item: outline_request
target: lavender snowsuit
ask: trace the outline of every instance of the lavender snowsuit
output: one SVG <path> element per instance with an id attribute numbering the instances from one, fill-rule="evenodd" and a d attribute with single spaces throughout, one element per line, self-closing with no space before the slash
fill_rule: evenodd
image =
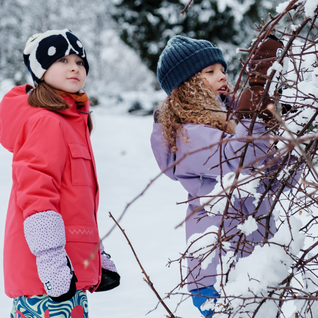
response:
<path id="1" fill-rule="evenodd" d="M 236 172 L 240 161 L 240 155 L 246 143 L 244 140 L 233 140 L 248 135 L 248 131 L 251 121 L 247 119 L 237 125 L 234 135 L 224 133 L 223 137 L 229 140 L 221 146 L 216 143 L 221 140 L 223 131 L 209 126 L 196 124 L 183 124 L 186 131 L 186 136 L 189 140 L 187 143 L 177 136 L 176 143 L 178 150 L 175 155 L 165 148 L 161 124 L 155 123 L 151 137 L 151 144 L 154 155 L 161 170 L 173 180 L 179 181 L 188 193 L 189 204 L 187 209 L 186 232 L 187 241 L 194 233 L 202 233 L 212 225 L 219 226 L 222 216 L 222 212 L 217 215 L 204 217 L 208 214 L 203 208 L 192 214 L 197 207 L 201 206 L 199 196 L 207 195 L 212 191 L 217 183 L 216 177 L 223 176 L 230 172 Z M 189 274 L 187 280 L 189 290 L 215 285 L 216 279 L 216 268 L 219 262 L 218 252 L 206 269 L 200 268 L 198 259 L 187 258 Z M 254 162 L 256 158 L 260 158 L 256 165 L 263 165 L 270 141 L 257 139 L 253 143 L 249 143 L 245 157 L 244 166 Z M 240 213 L 244 219 L 255 211 L 254 197 L 250 196 L 242 201 L 236 199 L 233 206 L 229 208 L 229 213 Z M 261 226 L 246 238 L 253 242 L 259 242 L 263 240 L 264 228 Z M 260 136 L 266 132 L 265 125 L 261 122 L 255 122 L 252 133 L 254 137 Z M 266 197 L 258 210 L 257 215 L 268 214 L 270 199 Z M 166 169 L 182 158 L 186 154 L 213 144 L 211 148 L 196 152 L 185 157 L 176 165 L 167 170 Z M 228 218 L 225 222 L 225 231 L 233 227 L 237 230 L 235 225 L 237 222 Z M 261 184 L 257 191 L 261 194 L 265 188 L 265 185 Z M 270 231 L 275 233 L 275 227 L 272 219 Z M 245 169 L 244 174 L 248 173 L 249 169 Z M 245 255 L 239 253 L 238 257 Z"/>

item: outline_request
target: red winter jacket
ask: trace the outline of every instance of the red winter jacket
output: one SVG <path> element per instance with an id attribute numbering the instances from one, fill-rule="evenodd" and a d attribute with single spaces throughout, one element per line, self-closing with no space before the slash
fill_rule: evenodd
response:
<path id="1" fill-rule="evenodd" d="M 16 87 L 6 94 L 0 104 L 0 143 L 13 154 L 12 175 L 12 187 L 6 222 L 4 244 L 4 270 L 5 292 L 10 297 L 40 295 L 45 293 L 44 287 L 38 276 L 35 256 L 31 253 L 24 236 L 23 223 L 26 218 L 35 213 L 50 210 L 60 213 L 64 221 L 66 237 L 66 251 L 71 260 L 78 280 L 76 289 L 91 290 L 100 282 L 101 267 L 99 250 L 86 268 L 83 263 L 90 255 L 99 241 L 99 237 L 96 216 L 98 204 L 98 188 L 95 164 L 87 123 L 88 102 L 83 109 L 77 110 L 75 102 L 71 97 L 65 97 L 73 106 L 69 109 L 55 112 L 36 107 L 31 107 L 27 101 L 28 96 L 25 90 L 29 88 L 25 85 Z"/>

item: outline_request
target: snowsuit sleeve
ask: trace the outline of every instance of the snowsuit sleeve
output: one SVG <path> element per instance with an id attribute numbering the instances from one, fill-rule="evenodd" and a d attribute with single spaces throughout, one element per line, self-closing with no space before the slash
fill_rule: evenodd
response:
<path id="1" fill-rule="evenodd" d="M 59 212 L 59 202 L 60 198 L 59 194 L 62 176 L 67 156 L 66 146 L 64 141 L 63 134 L 59 121 L 51 115 L 42 116 L 34 116 L 28 119 L 21 129 L 19 138 L 15 147 L 13 162 L 13 169 L 17 182 L 17 203 L 23 212 L 24 219 L 37 212 L 50 210 Z"/>
<path id="2" fill-rule="evenodd" d="M 185 125 L 189 142 L 185 142 L 179 138 L 177 142 L 178 152 L 177 159 L 181 159 L 185 154 L 191 152 L 191 154 L 186 156 L 180 162 L 176 176 L 180 175 L 184 177 L 199 176 L 209 178 L 215 178 L 220 175 L 223 175 L 230 172 L 235 172 L 239 166 L 241 160 L 240 156 L 246 145 L 245 136 L 247 138 L 250 121 L 247 120 L 238 124 L 234 135 L 224 134 L 221 130 L 202 125 L 197 125 L 189 124 Z M 247 145 L 247 149 L 244 160 L 243 166 L 248 167 L 262 164 L 265 159 L 265 155 L 270 141 L 264 140 L 259 140 L 257 137 L 261 136 L 265 131 L 265 125 L 257 121 L 253 128 L 252 135 L 255 139 Z"/>
<path id="3" fill-rule="evenodd" d="M 171 153 L 170 149 L 166 149 L 163 138 L 161 124 L 155 123 L 151 138 L 152 149 L 160 169 L 173 180 L 178 180 L 192 197 L 209 193 L 216 183 L 217 177 L 226 175 L 227 173 L 236 172 L 240 164 L 242 151 L 247 147 L 244 159 L 243 166 L 248 169 L 263 164 L 266 157 L 266 153 L 269 146 L 269 140 L 257 138 L 266 133 L 265 125 L 261 122 L 256 122 L 253 127 L 252 134 L 253 141 L 247 144 L 246 139 L 249 133 L 250 120 L 244 120 L 236 126 L 235 134 L 227 134 L 216 128 L 211 128 L 210 126 L 194 124 L 185 124 L 187 143 L 181 137 L 177 137 L 176 143 L 178 150 L 176 154 Z"/>

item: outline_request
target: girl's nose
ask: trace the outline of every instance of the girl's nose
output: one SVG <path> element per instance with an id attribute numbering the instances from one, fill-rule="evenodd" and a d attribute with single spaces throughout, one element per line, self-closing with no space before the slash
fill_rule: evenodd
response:
<path id="1" fill-rule="evenodd" d="M 226 80 L 227 78 L 226 74 L 225 73 L 220 71 L 220 75 L 219 80 L 222 81 Z"/>
<path id="2" fill-rule="evenodd" d="M 77 63 L 72 63 L 71 67 L 71 71 L 78 71 L 79 67 L 78 67 Z"/>

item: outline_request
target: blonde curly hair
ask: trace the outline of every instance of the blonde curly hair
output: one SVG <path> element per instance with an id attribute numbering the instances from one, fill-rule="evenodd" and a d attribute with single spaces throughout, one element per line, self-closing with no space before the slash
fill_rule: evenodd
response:
<path id="1" fill-rule="evenodd" d="M 173 153 L 177 153 L 176 138 L 179 135 L 184 142 L 189 141 L 185 134 L 186 130 L 183 126 L 183 124 L 190 123 L 206 125 L 219 129 L 233 135 L 235 130 L 236 122 L 233 120 L 227 120 L 227 109 L 219 99 L 212 91 L 205 87 L 200 77 L 200 73 L 198 73 L 172 91 L 171 96 L 168 96 L 156 111 L 155 116 L 157 122 L 162 124 L 163 137 L 166 145 Z"/>

